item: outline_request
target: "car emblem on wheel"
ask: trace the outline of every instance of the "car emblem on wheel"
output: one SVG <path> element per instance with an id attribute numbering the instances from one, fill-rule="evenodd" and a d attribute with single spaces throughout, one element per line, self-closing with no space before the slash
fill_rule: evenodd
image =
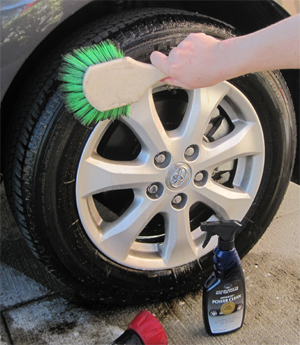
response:
<path id="1" fill-rule="evenodd" d="M 187 170 L 183 167 L 180 167 L 172 174 L 170 183 L 172 187 L 177 188 L 181 186 L 184 182 L 186 178 L 187 174 Z"/>
<path id="2" fill-rule="evenodd" d="M 185 163 L 181 163 L 179 162 L 170 167 L 165 180 L 167 187 L 171 190 L 177 191 L 182 189 L 186 187 L 189 183 L 191 179 L 192 173 L 192 171 L 189 165 Z"/>

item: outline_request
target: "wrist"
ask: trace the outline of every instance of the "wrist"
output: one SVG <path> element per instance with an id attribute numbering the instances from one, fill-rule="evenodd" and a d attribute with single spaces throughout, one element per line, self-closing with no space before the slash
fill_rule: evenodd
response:
<path id="1" fill-rule="evenodd" d="M 250 58 L 250 54 L 247 53 L 246 47 L 243 46 L 240 37 L 235 37 L 220 41 L 220 56 L 222 60 L 222 71 L 219 72 L 223 80 L 228 80 L 248 73 L 249 65 L 250 61 L 246 58 Z"/>

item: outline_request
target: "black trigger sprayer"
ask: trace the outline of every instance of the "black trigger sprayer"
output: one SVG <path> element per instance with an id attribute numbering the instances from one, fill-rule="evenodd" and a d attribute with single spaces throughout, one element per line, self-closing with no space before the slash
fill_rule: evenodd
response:
<path id="1" fill-rule="evenodd" d="M 235 234 L 242 226 L 240 222 L 233 220 L 215 222 L 201 223 L 201 230 L 207 232 L 206 238 L 202 246 L 205 248 L 212 236 L 219 235 L 218 245 L 214 250 L 214 271 L 204 284 L 203 293 L 203 314 L 204 322 L 207 332 L 211 335 L 218 335 L 234 331 L 242 327 L 245 313 L 246 294 L 245 285 L 245 281 L 240 259 L 235 246 Z"/>

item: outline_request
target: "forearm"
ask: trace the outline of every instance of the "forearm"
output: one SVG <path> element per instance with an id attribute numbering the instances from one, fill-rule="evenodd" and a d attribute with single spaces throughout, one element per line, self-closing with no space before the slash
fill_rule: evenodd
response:
<path id="1" fill-rule="evenodd" d="M 226 61 L 228 67 L 225 71 L 227 75 L 223 76 L 225 80 L 237 76 L 254 72 L 278 69 L 293 68 L 300 68 L 300 15 L 298 15 L 282 21 L 264 29 L 251 34 L 230 39 L 221 42 L 220 50 L 223 57 Z"/>
<path id="2" fill-rule="evenodd" d="M 292 68 L 300 68 L 300 15 L 289 18 L 271 26 L 251 34 L 228 39 L 221 41 L 212 37 L 201 33 L 195 34 L 191 34 L 166 56 L 159 52 L 152 52 L 151 57 L 152 63 L 170 77 L 163 80 L 167 83 L 190 89 L 212 86 L 222 81 L 234 78 L 245 74 L 268 70 Z"/>

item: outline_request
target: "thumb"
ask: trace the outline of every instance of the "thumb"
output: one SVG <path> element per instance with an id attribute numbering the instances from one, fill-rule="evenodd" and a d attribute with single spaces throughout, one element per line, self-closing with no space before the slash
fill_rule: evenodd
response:
<path id="1" fill-rule="evenodd" d="M 162 53 L 157 51 L 153 51 L 150 57 L 150 59 L 152 64 L 167 75 L 169 75 L 168 57 Z"/>

